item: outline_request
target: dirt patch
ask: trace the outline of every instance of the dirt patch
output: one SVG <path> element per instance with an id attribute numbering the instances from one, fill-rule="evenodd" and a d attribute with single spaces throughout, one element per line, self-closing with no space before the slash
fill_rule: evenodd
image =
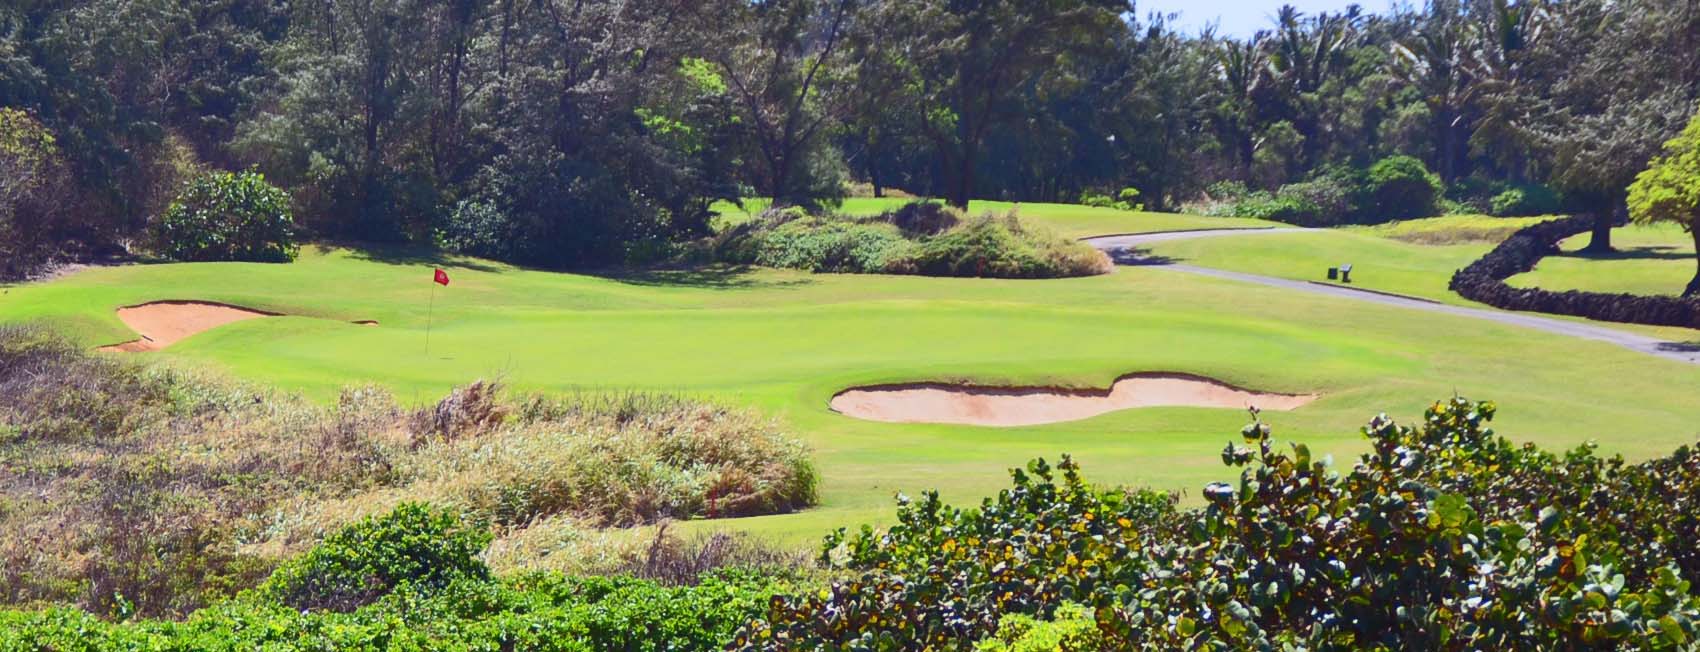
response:
<path id="1" fill-rule="evenodd" d="M 158 350 L 198 333 L 223 325 L 245 320 L 280 315 L 240 307 L 208 302 L 186 301 L 160 301 L 117 309 L 118 318 L 140 335 L 141 339 L 99 348 L 103 351 L 139 352 Z"/>
<path id="2" fill-rule="evenodd" d="M 1252 406 L 1265 410 L 1289 411 L 1317 399 L 1317 395 L 1286 395 L 1250 391 L 1198 376 L 1168 373 L 1129 374 L 1117 380 L 1108 391 L 1036 387 L 1000 387 L 923 383 L 852 388 L 834 396 L 830 404 L 835 411 L 861 419 L 889 422 L 958 424 L 996 426 L 1024 426 L 1079 420 L 1118 410 L 1147 407 L 1177 406 L 1243 409 Z"/>

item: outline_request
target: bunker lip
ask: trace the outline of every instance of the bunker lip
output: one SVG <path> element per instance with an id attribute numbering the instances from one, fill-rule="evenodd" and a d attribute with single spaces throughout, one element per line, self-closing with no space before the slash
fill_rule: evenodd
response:
<path id="1" fill-rule="evenodd" d="M 1198 375 L 1167 372 L 1143 372 L 1122 375 L 1107 389 L 1031 386 L 996 386 L 927 382 L 874 385 L 850 388 L 835 394 L 830 402 L 831 410 L 864 420 L 905 423 L 935 423 L 1008 427 L 1037 425 L 1078 420 L 1120 410 L 1148 407 L 1201 407 L 1242 409 L 1254 406 L 1264 410 L 1291 411 L 1316 399 L 1318 395 L 1292 395 L 1252 391 Z"/>
<path id="2" fill-rule="evenodd" d="M 138 352 L 159 350 L 186 338 L 222 325 L 255 318 L 281 316 L 281 314 L 216 302 L 192 300 L 163 300 L 121 307 L 116 310 L 118 318 L 139 335 L 140 339 L 98 348 L 103 351 Z"/>
<path id="3" fill-rule="evenodd" d="M 101 351 L 134 352 L 156 351 L 167 347 L 183 339 L 226 324 L 258 318 L 284 316 L 283 314 L 218 302 L 195 300 L 162 300 L 121 307 L 116 310 L 118 318 L 139 335 L 138 339 L 97 348 Z M 353 323 L 376 327 L 377 321 L 361 320 Z"/>

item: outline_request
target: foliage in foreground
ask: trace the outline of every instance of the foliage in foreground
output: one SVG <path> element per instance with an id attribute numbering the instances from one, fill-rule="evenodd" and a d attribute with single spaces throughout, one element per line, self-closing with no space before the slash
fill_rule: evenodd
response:
<path id="1" fill-rule="evenodd" d="M 476 554 L 488 535 L 450 513 L 410 503 L 385 516 L 368 519 L 331 535 L 324 543 L 279 569 L 261 589 L 196 612 L 182 622 L 150 620 L 131 623 L 109 623 L 81 610 L 0 611 L 0 649 L 89 650 L 503 650 L 615 651 L 708 650 L 722 648 L 737 627 L 751 619 L 783 584 L 757 573 L 733 571 L 710 572 L 697 584 L 670 588 L 649 581 L 626 578 L 573 578 L 554 573 L 529 573 L 497 581 Z M 302 596 L 336 599 L 304 605 Z"/>
<path id="2" fill-rule="evenodd" d="M 1435 404 L 1416 428 L 1378 417 L 1362 430 L 1372 448 L 1348 470 L 1314 458 L 1304 445 L 1278 446 L 1265 423 L 1255 422 L 1221 453 L 1224 463 L 1241 469 L 1239 484 L 1215 483 L 1205 489 L 1206 508 L 1179 512 L 1165 494 L 1094 489 L 1067 457 L 1055 469 L 1039 460 L 1014 473 L 1014 486 L 972 510 L 946 506 L 931 492 L 916 501 L 900 500 L 897 524 L 887 531 L 829 536 L 822 557 L 848 574 L 826 590 L 775 601 L 765 619 L 740 634 L 740 645 L 764 649 L 964 649 L 998 634 L 1019 613 L 1049 621 L 1068 601 L 1088 606 L 1107 647 L 1170 649 L 1688 649 L 1700 634 L 1700 601 L 1688 579 L 1696 576 L 1700 456 L 1685 447 L 1668 458 L 1637 465 L 1597 456 L 1586 446 L 1560 456 L 1506 441 L 1487 427 L 1495 406 L 1457 398 Z"/>
<path id="3" fill-rule="evenodd" d="M 958 277 L 1025 278 L 1054 278 L 1105 274 L 1114 268 L 1106 256 L 1088 245 L 1061 237 L 1012 213 L 1002 215 L 988 214 L 967 218 L 953 210 L 924 200 L 875 217 L 812 216 L 795 209 L 770 211 L 755 220 L 737 226 L 722 234 L 712 245 L 718 261 L 825 272 L 906 274 Z"/>
<path id="4" fill-rule="evenodd" d="M 332 406 L 86 352 L 36 329 L 0 325 L 0 604 L 72 603 L 100 614 L 181 615 L 255 585 L 281 560 L 300 552 L 340 526 L 415 499 L 450 507 L 493 525 L 505 567 L 557 568 L 566 562 L 539 558 L 567 548 L 579 531 L 601 526 L 791 511 L 814 502 L 816 478 L 804 445 L 758 415 L 675 397 L 650 395 L 506 398 L 493 385 L 474 382 L 427 409 L 403 410 L 388 392 L 371 387 L 347 389 Z M 347 596 L 306 591 L 302 604 L 333 604 Z M 586 539 L 583 545 L 610 550 L 617 547 Z M 605 561 L 618 564 L 623 551 L 613 550 Z"/>

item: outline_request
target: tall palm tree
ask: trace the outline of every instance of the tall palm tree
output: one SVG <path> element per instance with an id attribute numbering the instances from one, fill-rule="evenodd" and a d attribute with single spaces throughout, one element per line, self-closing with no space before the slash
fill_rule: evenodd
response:
<path id="1" fill-rule="evenodd" d="M 1455 0 L 1438 0 L 1430 4 L 1430 10 L 1417 30 L 1392 46 L 1392 72 L 1405 83 L 1419 92 L 1431 116 L 1431 127 L 1435 148 L 1433 166 L 1445 181 L 1451 181 L 1461 176 L 1467 165 L 1465 145 L 1471 132 L 1470 103 L 1479 87 L 1474 59 L 1475 33 L 1466 26 Z"/>

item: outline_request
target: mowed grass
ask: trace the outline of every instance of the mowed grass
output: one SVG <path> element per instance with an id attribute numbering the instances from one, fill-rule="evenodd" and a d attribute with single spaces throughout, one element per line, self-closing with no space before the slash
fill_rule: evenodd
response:
<path id="1" fill-rule="evenodd" d="M 1695 246 L 1692 236 L 1676 225 L 1668 224 L 1632 225 L 1615 229 L 1612 241 L 1618 252 L 1602 255 L 1587 254 L 1580 251 L 1588 244 L 1590 236 L 1585 234 L 1568 239 L 1560 245 L 1564 253 L 1543 259 L 1534 271 L 1510 278 L 1507 283 L 1520 287 L 1539 287 L 1552 290 L 1579 290 L 1654 295 L 1679 295 L 1696 272 Z"/>
<path id="2" fill-rule="evenodd" d="M 1351 264 L 1351 286 L 1463 305 L 1476 305 L 1452 293 L 1447 287 L 1453 273 L 1480 257 L 1515 230 L 1551 218 L 1497 218 L 1485 216 L 1462 215 L 1398 222 L 1375 226 L 1295 231 L 1288 233 L 1175 241 L 1153 244 L 1151 253 L 1177 262 L 1304 281 L 1327 281 L 1326 269 Z"/>
<path id="3" fill-rule="evenodd" d="M 1023 217 L 1046 225 L 1064 237 L 1077 238 L 1105 235 L 1216 228 L 1250 228 L 1282 226 L 1274 222 L 1245 218 L 1211 217 L 1184 214 L 1131 211 L 1067 204 L 1041 204 L 976 200 L 969 203 L 968 214 L 975 215 L 990 211 L 1001 213 L 1014 210 Z M 906 198 L 848 198 L 837 210 L 846 215 L 869 216 L 896 209 L 916 199 Z M 713 208 L 722 215 L 716 222 L 721 228 L 744 221 L 766 209 L 770 202 L 763 198 L 744 199 L 744 206 L 740 208 L 728 202 L 717 203 Z"/>
<path id="4" fill-rule="evenodd" d="M 1232 476 L 1218 456 L 1248 417 L 1240 410 L 1169 408 L 1129 410 L 1078 422 L 1011 429 L 857 421 L 828 410 L 833 393 L 854 385 L 921 380 L 954 380 L 1105 387 L 1119 374 L 1138 371 L 1186 371 L 1265 391 L 1322 393 L 1323 399 L 1292 412 L 1265 414 L 1280 434 L 1344 461 L 1363 450 L 1356 428 L 1379 411 L 1414 421 L 1428 402 L 1458 393 L 1501 402 L 1500 432 L 1559 449 L 1597 438 L 1606 450 L 1641 458 L 1668 452 L 1700 435 L 1699 369 L 1610 346 L 1496 324 L 1241 284 L 1155 268 L 1125 268 L 1105 277 L 1036 281 L 805 274 L 770 270 L 715 270 L 607 277 L 527 271 L 481 261 L 310 249 L 294 264 L 184 264 L 91 269 L 52 282 L 8 288 L 0 297 L 0 320 L 49 320 L 91 346 L 133 338 L 112 312 L 120 306 L 173 298 L 219 301 L 297 315 L 236 323 L 198 335 L 145 359 L 207 367 L 331 400 L 341 386 L 376 380 L 421 403 L 473 378 L 499 376 L 520 389 L 554 392 L 625 390 L 677 392 L 762 409 L 813 445 L 822 480 L 821 507 L 798 514 L 696 524 L 692 527 L 733 527 L 791 543 L 813 542 L 828 529 L 888 519 L 892 494 L 938 488 L 949 500 L 971 501 L 1007 486 L 1006 470 L 1034 457 L 1073 453 L 1095 480 L 1181 490 L 1194 497 L 1203 483 Z M 425 352 L 431 266 L 445 266 L 454 284 L 435 293 L 429 356 Z M 378 319 L 376 329 L 347 324 L 355 319 Z"/>

